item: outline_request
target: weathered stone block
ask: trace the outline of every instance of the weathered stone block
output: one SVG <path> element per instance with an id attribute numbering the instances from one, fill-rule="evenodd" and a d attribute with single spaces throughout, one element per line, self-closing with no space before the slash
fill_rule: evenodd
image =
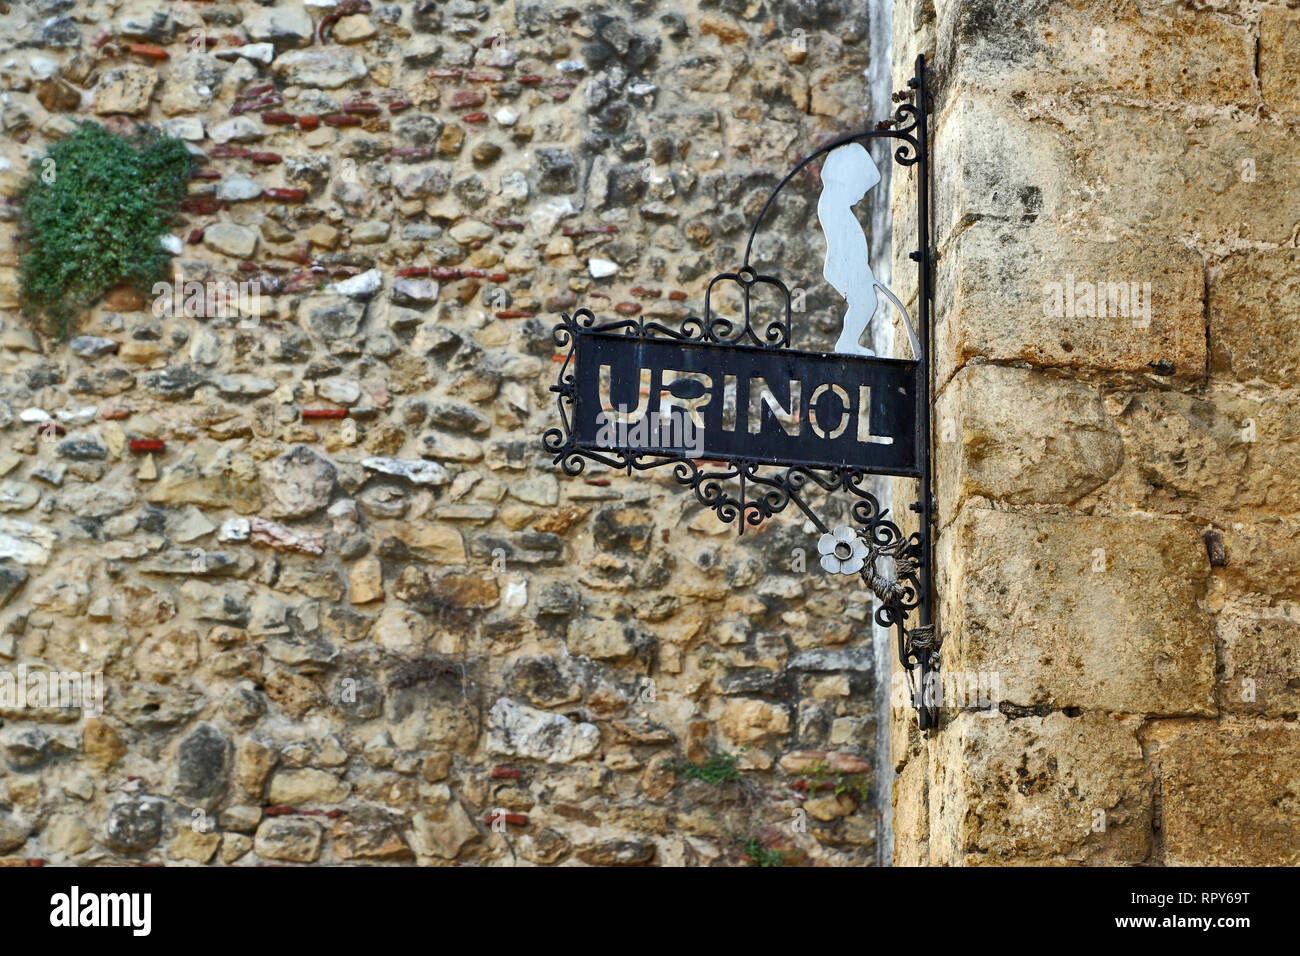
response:
<path id="1" fill-rule="evenodd" d="M 1074 719 L 1060 713 L 1014 720 L 965 712 L 943 731 L 931 753 L 929 862 L 934 865 L 995 865 L 1015 862 L 1113 864 L 1143 862 L 1151 850 L 1152 783 L 1137 737 L 1140 718 L 1091 713 Z"/>
<path id="2" fill-rule="evenodd" d="M 1133 106 L 1104 103 L 1068 120 L 1075 125 L 1066 166 L 1077 171 L 1079 187 L 1062 199 L 1075 215 L 1074 228 L 1092 234 L 1158 238 L 1173 247 L 1179 237 L 1198 237 L 1201 246 L 1241 241 L 1288 244 L 1300 215 L 1300 190 L 1294 189 L 1293 138 L 1284 126 L 1253 117 L 1230 123 L 1213 116 L 1190 119 L 1180 110 L 1156 110 L 1145 104 Z"/>
<path id="3" fill-rule="evenodd" d="M 489 713 L 487 747 L 490 752 L 543 760 L 549 763 L 568 763 L 591 756 L 600 748 L 600 731 L 594 724 L 571 721 L 561 714 L 541 710 L 512 702 L 504 697 L 498 699 Z"/>
<path id="4" fill-rule="evenodd" d="M 1270 520 L 1266 523 L 1251 524 L 1235 522 L 1221 529 L 1227 560 L 1226 567 L 1216 569 L 1216 580 L 1221 580 L 1228 594 L 1255 593 L 1275 599 L 1300 600 L 1300 525 L 1291 520 Z"/>
<path id="5" fill-rule="evenodd" d="M 1300 766 L 1300 731 L 1295 724 L 1227 719 L 1216 721 L 1186 719 L 1152 722 L 1143 733 L 1162 796 L 1162 826 L 1165 863 L 1175 865 L 1253 865 L 1292 866 L 1300 864 L 1300 801 L 1297 797 L 1296 767 Z"/>
<path id="6" fill-rule="evenodd" d="M 107 71 L 100 79 L 94 93 L 94 112 L 98 115 L 126 114 L 133 115 L 146 112 L 153 93 L 158 83 L 158 73 L 146 67 L 131 65 Z"/>
<path id="7" fill-rule="evenodd" d="M 921 758 L 909 762 L 894 781 L 892 798 L 894 830 L 899 836 L 894 845 L 893 866 L 920 866 L 928 864 L 929 852 L 928 787 L 927 762 Z"/>
<path id="8" fill-rule="evenodd" d="M 997 674 L 1002 702 L 1025 707 L 1042 704 L 1130 713 L 1213 713 L 1215 663 L 1211 625 L 1198 603 L 1207 590 L 1209 564 L 1202 539 L 1193 528 L 1180 522 L 1106 517 L 1014 514 L 968 507 L 940 537 L 938 563 L 950 572 L 943 588 L 944 671 Z"/>
<path id="9" fill-rule="evenodd" d="M 933 151 L 944 160 L 932 165 L 934 204 L 934 239 L 940 246 L 974 223 L 988 220 L 1016 224 L 1018 231 L 1031 222 L 1056 218 L 1062 197 L 1068 194 L 1070 177 L 1062 172 L 1070 169 L 1067 151 L 1046 124 L 1033 125 L 1002 101 L 982 93 L 965 92 L 934 121 Z M 905 196 L 915 188 L 904 175 L 898 177 Z"/>
<path id="10" fill-rule="evenodd" d="M 980 496 L 1012 503 L 1072 503 L 1104 483 L 1121 466 L 1123 447 L 1119 432 L 1105 411 L 1100 392 L 1088 385 L 1029 369 L 989 365 L 967 365 L 949 383 L 937 402 L 935 415 L 938 503 L 940 516 L 954 516 L 967 497 Z"/>
<path id="11" fill-rule="evenodd" d="M 1300 305 L 1300 252 L 1286 248 L 1275 250 L 1254 250 L 1231 255 L 1210 271 L 1209 296 L 1211 373 L 1244 381 L 1262 380 L 1285 385 L 1294 385 L 1300 375 L 1300 331 L 1294 318 Z"/>
<path id="12" fill-rule="evenodd" d="M 719 732 L 738 745 L 750 745 L 779 738 L 789 733 L 792 724 L 789 708 L 784 705 L 756 699 L 735 698 L 727 700 L 718 722 Z"/>
<path id="13" fill-rule="evenodd" d="M 1300 712 L 1300 606 L 1290 602 L 1270 606 L 1257 603 L 1234 602 L 1223 608 L 1216 621 L 1216 631 L 1220 647 L 1221 667 L 1218 694 L 1219 705 L 1226 711 L 1283 716 L 1290 716 Z"/>
<path id="14" fill-rule="evenodd" d="M 281 770 L 271 778 L 268 801 L 272 804 L 298 805 L 303 804 L 332 804 L 341 802 L 350 794 L 351 786 L 331 773 L 311 768 Z"/>
<path id="15" fill-rule="evenodd" d="M 972 358 L 1084 369 L 1171 375 L 1176 379 L 1200 378 L 1205 371 L 1204 272 L 1200 254 L 1167 242 L 1139 239 L 1105 243 L 1078 242 L 1050 228 L 976 226 L 965 230 L 939 264 L 938 314 L 947 316 L 936 328 L 937 380 L 942 383 Z"/>
<path id="16" fill-rule="evenodd" d="M 265 820 L 258 828 L 254 842 L 254 849 L 258 856 L 267 859 L 304 863 L 313 862 L 319 858 L 323 841 L 323 831 L 318 823 L 301 817 L 273 817 Z"/>
<path id="17" fill-rule="evenodd" d="M 1253 104 L 1257 99 L 1254 86 L 1254 40 L 1249 26 L 1182 9 L 1172 15 L 1165 9 L 1148 13 L 1129 3 L 1102 8 L 1092 3 L 1073 7 L 1028 0 L 941 0 L 937 4 L 939 69 L 987 89 L 1034 93 L 1111 94 L 1185 102 Z"/>
<path id="18" fill-rule="evenodd" d="M 1271 110 L 1288 114 L 1300 114 L 1300 89 L 1296 84 L 1295 65 L 1300 59 L 1300 11 L 1267 6 L 1261 12 L 1259 42 L 1258 69 L 1264 101 Z"/>
<path id="19" fill-rule="evenodd" d="M 1211 517 L 1249 507 L 1266 508 L 1273 512 L 1294 510 L 1300 499 L 1294 476 L 1297 449 L 1300 445 L 1300 411 L 1287 401 L 1247 397 L 1230 388 L 1209 388 L 1194 394 L 1165 391 L 1142 392 L 1132 396 L 1118 420 L 1125 437 L 1126 447 L 1140 477 L 1154 489 L 1153 503 L 1158 510 L 1185 509 Z"/>

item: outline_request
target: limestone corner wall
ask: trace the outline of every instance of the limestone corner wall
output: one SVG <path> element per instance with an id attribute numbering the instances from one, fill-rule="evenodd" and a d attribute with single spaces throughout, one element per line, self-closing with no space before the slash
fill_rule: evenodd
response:
<path id="1" fill-rule="evenodd" d="M 953 707 L 934 740 L 921 740 L 910 712 L 894 710 L 896 864 L 1093 863 L 1166 864 L 1294 864 L 1300 860 L 1300 728 L 1296 723 L 1300 669 L 1300 491 L 1295 479 L 1300 426 L 1296 405 L 1299 195 L 1293 146 L 1300 112 L 1293 67 L 1300 50 L 1300 9 L 1281 3 L 938 2 L 895 6 L 895 86 L 908 77 L 916 52 L 928 53 L 934 68 L 938 561 L 943 667 L 951 676 L 997 675 L 998 708 Z M 895 279 L 902 288 L 912 275 L 905 258 L 916 242 L 908 183 L 895 180 Z"/>

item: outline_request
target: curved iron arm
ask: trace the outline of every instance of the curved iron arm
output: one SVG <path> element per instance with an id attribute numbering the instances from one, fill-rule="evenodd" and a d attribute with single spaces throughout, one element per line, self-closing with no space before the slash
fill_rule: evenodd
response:
<path id="1" fill-rule="evenodd" d="M 853 142 L 878 138 L 891 138 L 901 140 L 901 144 L 894 152 L 895 161 L 904 166 L 914 165 L 920 159 L 921 145 L 912 133 L 918 126 L 919 113 L 917 107 L 910 103 L 903 103 L 895 111 L 893 123 L 906 124 L 894 129 L 865 131 L 844 136 L 820 147 L 797 164 L 773 189 L 753 225 L 746 245 L 743 267 L 748 269 L 754 239 L 761 224 L 780 191 L 804 168 L 815 159 L 835 149 Z"/>

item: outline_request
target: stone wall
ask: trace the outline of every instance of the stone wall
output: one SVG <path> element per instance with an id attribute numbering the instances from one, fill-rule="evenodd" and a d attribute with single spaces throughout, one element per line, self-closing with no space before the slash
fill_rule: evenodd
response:
<path id="1" fill-rule="evenodd" d="M 179 281 L 261 283 L 261 318 L 163 313 L 137 291 L 114 289 L 62 343 L 38 335 L 18 314 L 16 207 L 7 204 L 0 244 L 0 680 L 22 667 L 104 674 L 104 712 L 0 706 L 0 854 L 5 862 L 324 863 L 743 864 L 779 851 L 784 862 L 874 863 L 878 814 L 872 775 L 877 727 L 869 602 L 797 561 L 816 541 L 792 514 L 739 538 L 668 479 L 591 473 L 565 480 L 540 451 L 541 431 L 554 424 L 555 320 L 576 306 L 670 323 L 699 310 L 709 277 L 736 267 L 749 226 L 767 193 L 814 141 L 867 122 L 865 3 L 566 4 L 545 2 L 87 2 L 35 0 L 0 7 L 4 194 L 11 198 L 47 146 L 89 118 L 126 134 L 147 122 L 186 140 L 200 160 L 172 259 Z M 757 244 L 757 258 L 809 290 L 797 344 L 825 348 L 838 328 L 831 291 L 821 286 L 813 176 L 794 184 Z"/>
<path id="2" fill-rule="evenodd" d="M 910 712 L 893 712 L 897 863 L 1290 864 L 1300 863 L 1300 727 L 1296 726 L 1300 660 L 1300 488 L 1295 478 L 1300 429 L 1297 402 L 1300 194 L 1293 148 L 1300 120 L 1300 9 L 1292 2 L 1071 2 L 943 0 L 896 5 L 893 55 L 896 85 L 910 75 L 914 54 L 927 52 L 934 64 L 938 566 L 944 668 L 953 675 L 997 674 L 999 707 L 950 707 L 934 739 L 922 739 Z M 910 184 L 895 184 L 895 281 L 915 283 L 904 256 L 916 243 Z"/>

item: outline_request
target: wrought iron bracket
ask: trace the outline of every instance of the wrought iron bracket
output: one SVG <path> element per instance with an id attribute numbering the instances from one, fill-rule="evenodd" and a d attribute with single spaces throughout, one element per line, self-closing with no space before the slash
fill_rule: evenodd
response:
<path id="1" fill-rule="evenodd" d="M 552 335 L 564 358 L 554 387 L 560 423 L 543 434 L 543 447 L 567 476 L 579 476 L 589 461 L 631 474 L 661 467 L 724 522 L 737 524 L 739 534 L 793 505 L 822 533 L 818 545 L 825 570 L 858 576 L 876 598 L 875 623 L 896 633 L 898 660 L 905 670 L 922 731 L 937 727 L 938 711 L 930 696 L 940 668 L 941 639 L 933 613 L 933 514 L 931 441 L 933 296 L 930 233 L 930 165 L 926 63 L 920 55 L 906 92 L 896 93 L 893 117 L 873 129 L 837 138 L 800 161 L 773 189 L 751 229 L 741 266 L 713 278 L 706 288 L 703 315 L 686 317 L 676 327 L 639 317 L 600 321 L 587 307 L 563 315 Z M 793 349 L 791 291 L 779 277 L 760 273 L 749 263 L 755 235 L 783 187 L 808 164 L 842 146 L 876 139 L 897 140 L 892 156 L 898 166 L 912 170 L 916 181 L 919 249 L 909 254 L 918 267 L 917 311 L 920 353 L 911 360 L 844 357 Z M 655 441 L 634 445 L 593 441 L 589 425 L 596 394 L 589 370 L 581 382 L 576 371 L 579 362 L 612 363 L 623 382 L 638 375 L 640 364 L 669 347 L 682 352 L 675 369 L 691 368 L 722 375 L 715 363 L 740 359 L 754 367 L 796 368 L 833 362 L 875 384 L 889 383 L 894 404 L 880 406 L 910 424 L 907 441 L 867 462 L 829 452 L 820 456 L 798 455 L 764 442 L 762 434 L 744 434 L 703 455 Z M 916 478 L 918 530 L 906 535 L 870 491 L 869 480 L 874 474 Z M 808 498 L 811 492 L 849 494 L 852 525 L 832 528 Z M 712 298 L 723 282 L 738 287 L 743 308 L 739 316 L 716 314 Z M 755 295 L 761 291 L 774 295 L 781 308 L 761 319 Z"/>

